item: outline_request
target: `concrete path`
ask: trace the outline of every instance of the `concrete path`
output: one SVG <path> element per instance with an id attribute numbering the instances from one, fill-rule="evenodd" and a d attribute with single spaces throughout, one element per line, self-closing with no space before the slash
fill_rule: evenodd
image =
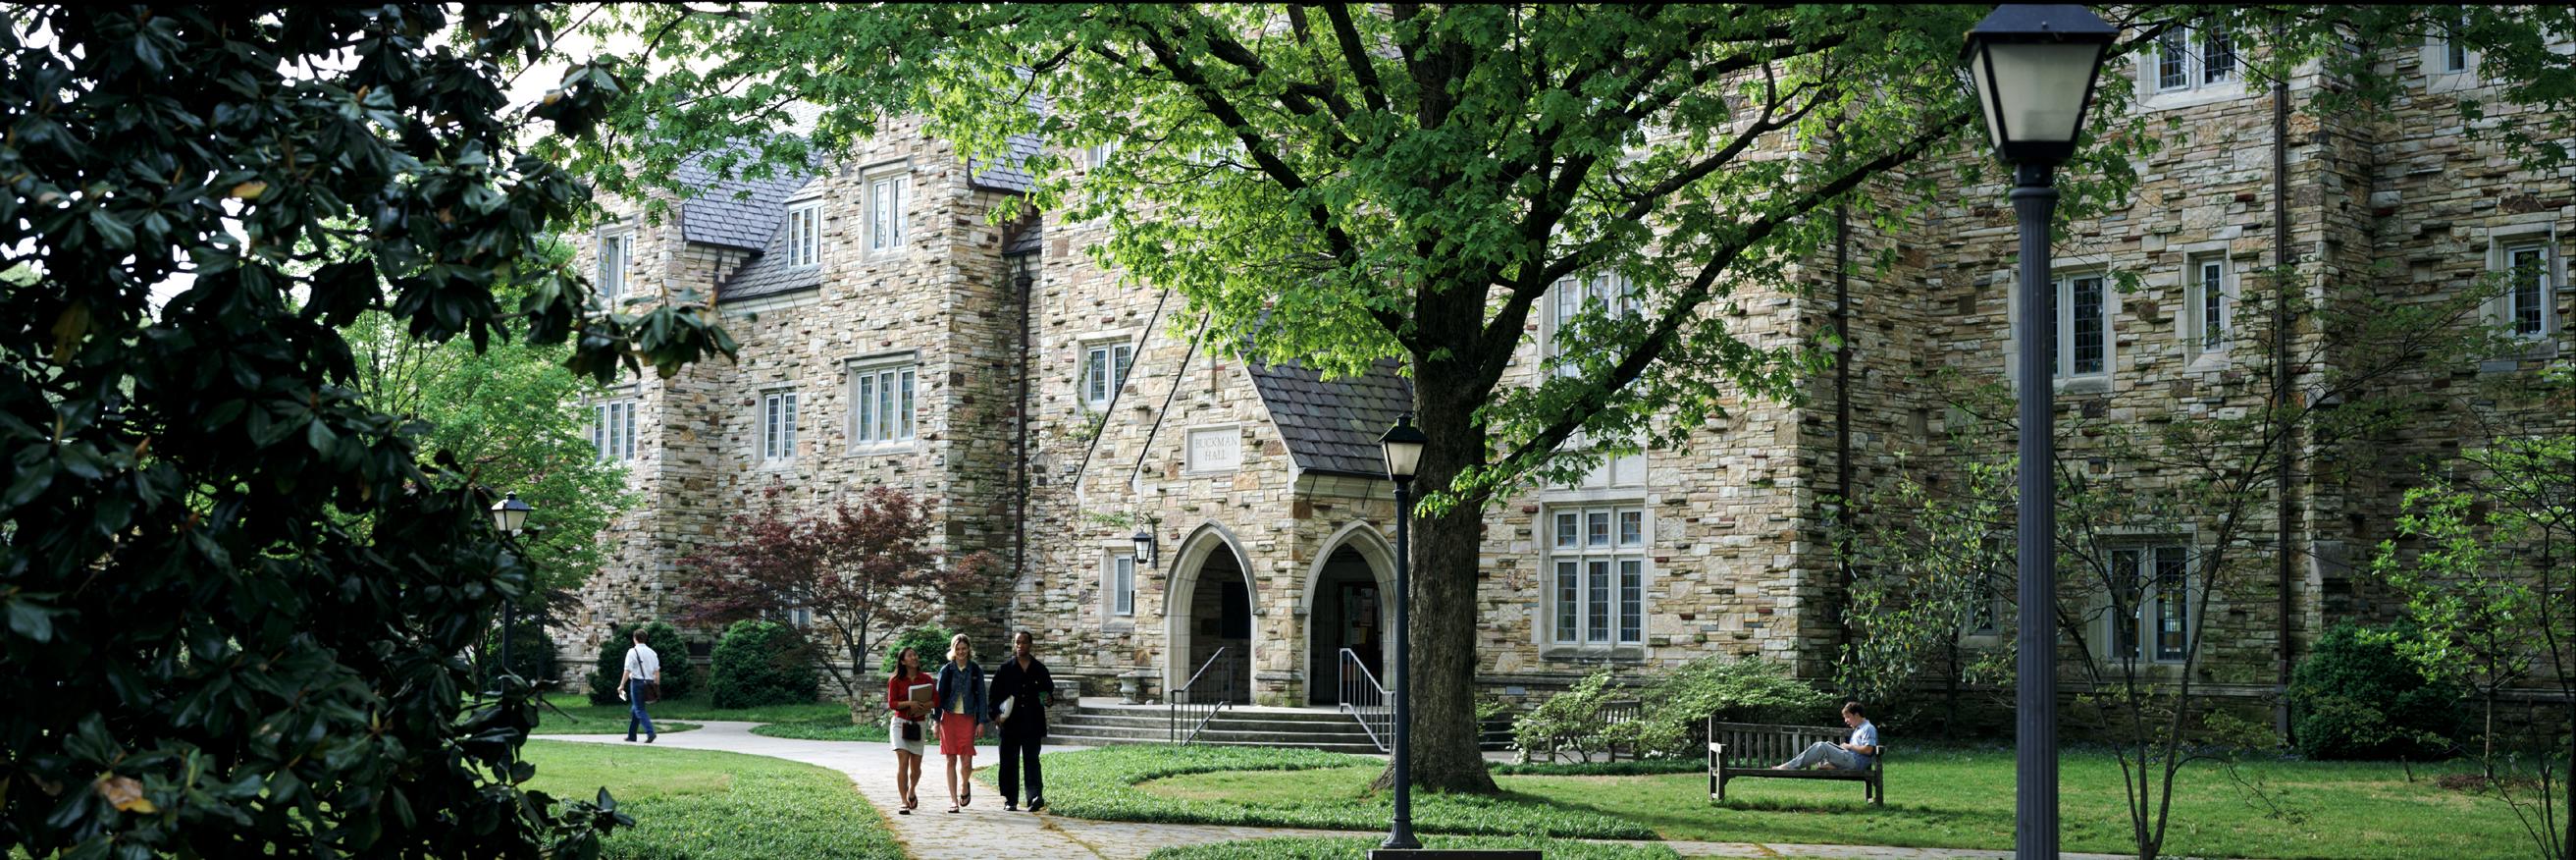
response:
<path id="1" fill-rule="evenodd" d="M 847 774 L 914 860 L 1090 860 L 1140 860 L 1157 848 L 1281 836 L 1363 836 L 1369 833 L 1230 826 L 1109 822 L 1001 810 L 1001 797 L 980 785 L 973 804 L 957 814 L 948 814 L 942 759 L 934 753 L 927 757 L 919 794 L 922 806 L 911 815 L 893 814 L 902 805 L 894 784 L 895 757 L 884 743 L 821 741 L 774 738 L 750 734 L 753 722 L 700 721 L 700 730 L 662 735 L 653 746 L 733 752 L 780 758 L 834 769 Z M 1666 842 L 1685 857 L 1760 858 L 1814 858 L 1818 860 L 2008 860 L 2009 852 L 1819 845 L 1698 842 Z M 619 735 L 541 735 L 540 740 L 595 743 L 623 743 Z M 979 774 L 994 763 L 994 749 L 984 747 L 978 754 Z M 2115 855 L 2065 854 L 2071 860 L 2117 860 Z"/>

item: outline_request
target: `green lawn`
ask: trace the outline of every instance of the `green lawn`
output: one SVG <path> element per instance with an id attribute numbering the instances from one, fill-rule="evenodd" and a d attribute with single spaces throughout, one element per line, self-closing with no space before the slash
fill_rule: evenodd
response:
<path id="1" fill-rule="evenodd" d="M 1349 776 L 1383 767 L 1368 757 L 1305 750 L 1195 746 L 1136 745 L 1046 754 L 1047 797 L 1054 812 L 1071 818 L 1365 830 L 1382 829 L 1392 813 L 1388 795 L 1363 796 Z M 1507 795 L 1501 798 L 1417 795 L 1413 810 L 1414 827 L 1423 833 L 1628 839 L 1655 839 L 1649 828 L 1593 809 L 1555 805 L 1533 795 Z M 1283 777 L 1328 793 L 1271 792 L 1269 781 Z"/>
<path id="2" fill-rule="evenodd" d="M 836 702 L 730 709 L 714 708 L 703 694 L 686 699 L 667 700 L 647 706 L 659 732 L 675 732 L 698 728 L 694 721 L 720 720 L 774 723 L 786 722 L 807 723 L 834 721 L 848 725 L 848 707 Z M 570 715 L 571 720 L 541 707 L 539 724 L 533 734 L 624 734 L 630 714 L 627 704 L 591 705 L 584 695 L 560 693 L 549 700 Z"/>
<path id="3" fill-rule="evenodd" d="M 1382 843 L 1382 837 L 1356 837 L 1348 838 L 1274 838 L 1156 849 L 1147 860 L 1357 860 Z M 1548 860 L 1679 860 L 1674 851 L 1657 844 L 1633 845 L 1591 843 L 1578 841 L 1518 838 L 1433 836 L 1421 839 L 1426 848 L 1463 849 L 1541 849 Z"/>
<path id="4" fill-rule="evenodd" d="M 1888 778 L 1889 805 L 1869 808 L 1855 783 L 1746 779 L 1731 781 L 1726 808 L 1708 805 L 1705 774 L 1497 777 L 1507 794 L 1492 820 L 1516 819 L 1542 812 L 1568 816 L 1591 814 L 1641 825 L 1665 839 L 1873 845 L 2009 850 L 2012 841 L 2014 760 L 2011 751 L 1918 752 L 1896 760 Z M 2266 762 L 2241 765 L 2239 773 L 2281 794 L 2286 816 L 2275 817 L 2217 766 L 2193 766 L 2183 771 L 2165 849 L 2167 855 L 2286 858 L 2521 857 L 2532 851 L 2512 813 L 2495 799 L 2438 788 L 2433 774 L 2465 770 L 2465 766 L 2418 767 L 2411 785 L 2396 764 Z M 1363 791 L 1383 766 L 1372 762 L 1318 768 L 1300 759 L 1297 769 L 1180 772 L 1148 779 L 1132 789 L 1146 798 L 1113 806 L 1092 817 L 1137 818 L 1167 804 L 1187 809 L 1222 804 L 1241 807 L 1249 818 L 1316 826 L 1382 827 L 1386 800 Z M 2070 752 L 2061 756 L 2062 844 L 2067 850 L 2112 853 L 2130 850 L 2117 765 L 2107 754 Z M 1087 770 L 1095 781 L 1138 769 L 1115 761 L 1086 766 L 1077 752 L 1049 760 L 1050 782 Z M 1416 814 L 1417 830 L 1457 831 Z M 1417 810 L 1437 808 L 1447 797 L 1417 798 Z"/>
<path id="5" fill-rule="evenodd" d="M 533 741 L 525 746 L 525 759 L 537 766 L 537 776 L 527 786 L 559 797 L 589 799 L 604 785 L 637 826 L 616 832 L 604 841 L 605 856 L 614 860 L 901 860 L 904 855 L 887 830 L 881 815 L 861 797 L 845 774 L 815 766 L 762 757 L 720 752 L 639 747 L 611 744 Z"/>

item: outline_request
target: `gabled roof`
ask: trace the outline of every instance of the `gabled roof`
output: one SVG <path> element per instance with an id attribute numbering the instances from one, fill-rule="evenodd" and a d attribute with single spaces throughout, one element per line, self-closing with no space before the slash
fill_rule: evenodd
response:
<path id="1" fill-rule="evenodd" d="M 703 156 L 685 161 L 675 173 L 676 181 L 702 190 L 681 205 L 682 240 L 690 243 L 709 244 L 747 250 L 766 249 L 784 217 L 784 202 L 813 179 L 809 176 L 781 176 L 760 180 L 740 178 L 718 181 L 714 173 L 700 163 Z"/>
<path id="2" fill-rule="evenodd" d="M 819 287 L 822 280 L 822 266 L 815 264 L 789 265 L 790 255 L 784 250 L 787 237 L 782 204 L 772 222 L 769 234 L 759 247 L 755 256 L 718 286 L 716 299 L 720 303 Z"/>
<path id="3" fill-rule="evenodd" d="M 1274 365 L 1250 364 L 1247 368 L 1300 470 L 1367 477 L 1383 477 L 1386 471 L 1379 439 L 1401 414 L 1412 410 L 1413 392 L 1410 380 L 1399 375 L 1400 363 L 1395 359 L 1380 359 L 1363 376 L 1326 380 L 1294 360 Z"/>
<path id="4" fill-rule="evenodd" d="M 1000 162 L 985 163 L 969 159 L 969 169 L 975 171 L 969 180 L 972 186 L 986 189 L 1025 193 L 1034 189 L 1036 177 L 1025 168 L 1027 159 L 1043 150 L 1043 139 L 1035 135 L 1023 134 L 1009 137 L 1011 154 Z"/>

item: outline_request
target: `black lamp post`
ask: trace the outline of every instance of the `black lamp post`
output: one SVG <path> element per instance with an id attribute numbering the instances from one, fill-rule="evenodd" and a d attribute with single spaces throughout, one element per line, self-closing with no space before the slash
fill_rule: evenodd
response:
<path id="1" fill-rule="evenodd" d="M 2015 167 L 2016 186 L 2010 194 L 2019 220 L 2021 268 L 2017 388 L 2019 404 L 2018 598 L 2016 858 L 2050 860 L 2058 856 L 2056 725 L 2054 606 L 2053 357 L 2050 347 L 2054 324 L 2049 237 L 2057 193 L 2053 187 L 2053 168 L 2072 157 L 2102 60 L 2119 31 L 2080 5 L 2004 5 L 1984 19 L 1970 32 L 1961 56 L 1999 158 Z"/>
<path id="2" fill-rule="evenodd" d="M 514 492 L 506 494 L 505 499 L 494 504 L 489 510 L 497 530 L 514 537 L 519 535 L 528 515 L 533 509 L 531 505 L 517 499 Z M 515 599 L 505 596 L 503 628 L 501 640 L 500 665 L 505 675 L 511 672 L 511 641 L 515 632 Z"/>
<path id="3" fill-rule="evenodd" d="M 1381 847 L 1387 849 L 1419 849 L 1422 845 L 1412 832 L 1410 821 L 1409 740 L 1409 621 L 1409 487 L 1429 438 L 1411 423 L 1409 412 L 1384 434 L 1381 441 L 1387 474 L 1394 484 L 1396 506 L 1395 661 L 1389 666 L 1394 698 L 1392 752 L 1395 794 L 1391 831 Z"/>

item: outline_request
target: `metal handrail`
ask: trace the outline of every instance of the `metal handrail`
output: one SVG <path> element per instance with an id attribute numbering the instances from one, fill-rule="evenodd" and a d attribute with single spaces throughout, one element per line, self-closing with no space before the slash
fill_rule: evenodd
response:
<path id="1" fill-rule="evenodd" d="M 1371 740 L 1382 752 L 1390 750 L 1389 742 L 1392 736 L 1392 708 L 1388 701 L 1388 691 L 1350 648 L 1341 648 L 1340 653 L 1340 683 L 1339 710 L 1354 716 Z"/>
<path id="2" fill-rule="evenodd" d="M 1170 691 L 1167 697 L 1167 740 L 1173 743 L 1193 743 L 1216 713 L 1230 706 L 1229 695 L 1232 689 L 1233 665 L 1225 660 L 1228 648 L 1219 647 L 1182 686 Z M 1212 667 L 1218 669 L 1218 691 L 1212 703 L 1193 702 L 1192 691 Z M 1197 718 L 1186 735 L 1181 734 L 1181 726 L 1186 714 L 1196 714 Z"/>

